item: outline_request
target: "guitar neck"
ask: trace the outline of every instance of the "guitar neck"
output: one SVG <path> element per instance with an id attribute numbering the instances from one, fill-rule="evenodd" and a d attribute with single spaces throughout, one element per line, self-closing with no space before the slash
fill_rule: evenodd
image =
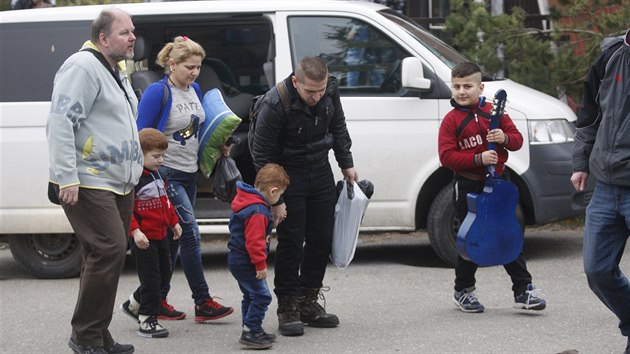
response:
<path id="1" fill-rule="evenodd" d="M 490 130 L 498 129 L 500 125 L 500 120 L 503 115 L 505 103 L 507 98 L 507 94 L 505 90 L 499 89 L 495 95 L 493 101 L 494 105 L 490 117 Z M 487 165 L 487 171 L 492 178 L 497 178 L 495 165 Z M 496 151 L 497 147 L 496 142 L 488 142 L 488 149 Z"/>

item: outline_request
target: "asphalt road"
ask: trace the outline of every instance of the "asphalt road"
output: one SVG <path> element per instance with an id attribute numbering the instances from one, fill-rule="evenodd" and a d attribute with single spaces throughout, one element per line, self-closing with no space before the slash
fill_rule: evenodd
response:
<path id="1" fill-rule="evenodd" d="M 325 282 L 331 289 L 326 295 L 326 308 L 339 316 L 342 325 L 334 329 L 307 328 L 303 337 L 279 337 L 272 350 L 284 353 L 600 353 L 622 353 L 626 342 L 617 329 L 617 320 L 596 298 L 588 288 L 581 264 L 582 229 L 555 229 L 547 227 L 527 230 L 525 250 L 534 282 L 547 296 L 548 308 L 540 313 L 512 309 L 511 282 L 502 267 L 482 268 L 477 272 L 477 292 L 487 311 L 482 314 L 466 314 L 457 310 L 451 300 L 454 271 L 443 266 L 431 249 L 425 233 L 362 235 L 353 263 L 344 271 L 329 265 Z M 70 333 L 70 322 L 78 287 L 78 279 L 58 280 L 35 280 L 13 260 L 6 246 L 0 243 L 0 353 L 71 353 L 66 343 Z M 110 329 L 117 342 L 134 344 L 138 353 L 224 353 L 240 351 L 240 291 L 227 269 L 225 240 L 204 241 L 203 253 L 206 276 L 212 295 L 222 297 L 219 301 L 236 309 L 233 315 L 211 324 L 198 324 L 193 321 L 194 312 L 189 290 L 181 269 L 176 269 L 169 301 L 190 317 L 182 321 L 162 321 L 171 334 L 167 339 L 147 339 L 136 336 L 136 325 L 116 307 Z M 117 304 L 122 303 L 137 285 L 137 278 L 130 257 L 120 281 Z M 263 325 L 268 332 L 277 333 L 276 303 L 274 299 Z M 630 273 L 630 251 L 627 251 L 621 266 Z M 273 266 L 268 283 L 273 284 Z"/>

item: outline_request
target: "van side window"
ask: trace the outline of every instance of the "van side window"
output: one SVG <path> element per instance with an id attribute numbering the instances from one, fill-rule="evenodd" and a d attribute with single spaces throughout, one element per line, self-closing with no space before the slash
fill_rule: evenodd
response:
<path id="1" fill-rule="evenodd" d="M 400 77 L 402 59 L 410 55 L 393 41 L 376 28 L 360 20 L 342 17 L 317 17 L 293 16 L 288 19 L 290 36 L 292 58 L 294 65 L 301 58 L 307 56 L 318 56 L 327 61 L 330 73 L 339 80 L 342 95 L 366 94 L 381 95 L 403 94 Z"/>
<path id="2" fill-rule="evenodd" d="M 0 102 L 47 102 L 51 99 L 54 76 L 64 61 L 72 54 L 78 51 L 84 42 L 90 38 L 90 21 L 60 21 L 56 22 L 28 22 L 6 23 L 0 24 L 0 42 L 3 48 L 0 52 L 0 76 L 2 80 L 0 87 Z"/>

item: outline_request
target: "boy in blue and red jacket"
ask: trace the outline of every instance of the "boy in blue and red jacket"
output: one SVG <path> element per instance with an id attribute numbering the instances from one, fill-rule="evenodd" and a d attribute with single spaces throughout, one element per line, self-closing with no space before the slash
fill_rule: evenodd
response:
<path id="1" fill-rule="evenodd" d="M 279 164 L 265 164 L 258 172 L 254 184 L 255 188 L 241 181 L 237 182 L 237 193 L 231 205 L 233 213 L 230 219 L 229 227 L 230 233 L 228 261 L 228 268 L 238 282 L 240 288 L 243 294 L 242 307 L 242 319 L 243 329 L 240 339 L 240 343 L 249 347 L 258 348 L 270 348 L 275 340 L 275 335 L 266 333 L 261 326 L 272 297 L 266 282 L 267 270 L 266 258 L 269 252 L 269 242 L 274 223 L 271 211 L 271 205 L 276 204 L 289 185 L 289 177 L 285 171 Z"/>
<path id="2" fill-rule="evenodd" d="M 174 208 L 167 196 L 165 188 L 165 183 L 158 171 L 163 162 L 164 154 L 168 146 L 167 140 L 163 133 L 153 128 L 144 128 L 139 133 L 139 138 L 144 157 L 144 169 L 139 181 L 135 187 L 134 206 L 129 234 L 134 240 L 131 244 L 131 250 L 135 259 L 137 272 L 140 280 L 140 285 L 137 289 L 121 307 L 122 311 L 133 318 L 140 324 L 138 334 L 143 337 L 159 338 L 168 336 L 169 332 L 158 323 L 158 307 L 161 301 L 161 289 L 164 284 L 169 282 L 172 274 L 169 246 L 168 230 L 173 229 L 174 239 L 179 238 L 182 230 Z"/>

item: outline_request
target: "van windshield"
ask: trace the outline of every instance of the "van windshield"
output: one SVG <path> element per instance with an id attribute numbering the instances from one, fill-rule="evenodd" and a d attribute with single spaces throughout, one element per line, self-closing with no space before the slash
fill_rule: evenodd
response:
<path id="1" fill-rule="evenodd" d="M 417 25 L 413 20 L 390 9 L 389 9 L 379 11 L 383 16 L 392 22 L 401 27 L 405 30 L 425 47 L 431 51 L 451 69 L 459 63 L 469 61 L 467 58 L 450 46 Z"/>

